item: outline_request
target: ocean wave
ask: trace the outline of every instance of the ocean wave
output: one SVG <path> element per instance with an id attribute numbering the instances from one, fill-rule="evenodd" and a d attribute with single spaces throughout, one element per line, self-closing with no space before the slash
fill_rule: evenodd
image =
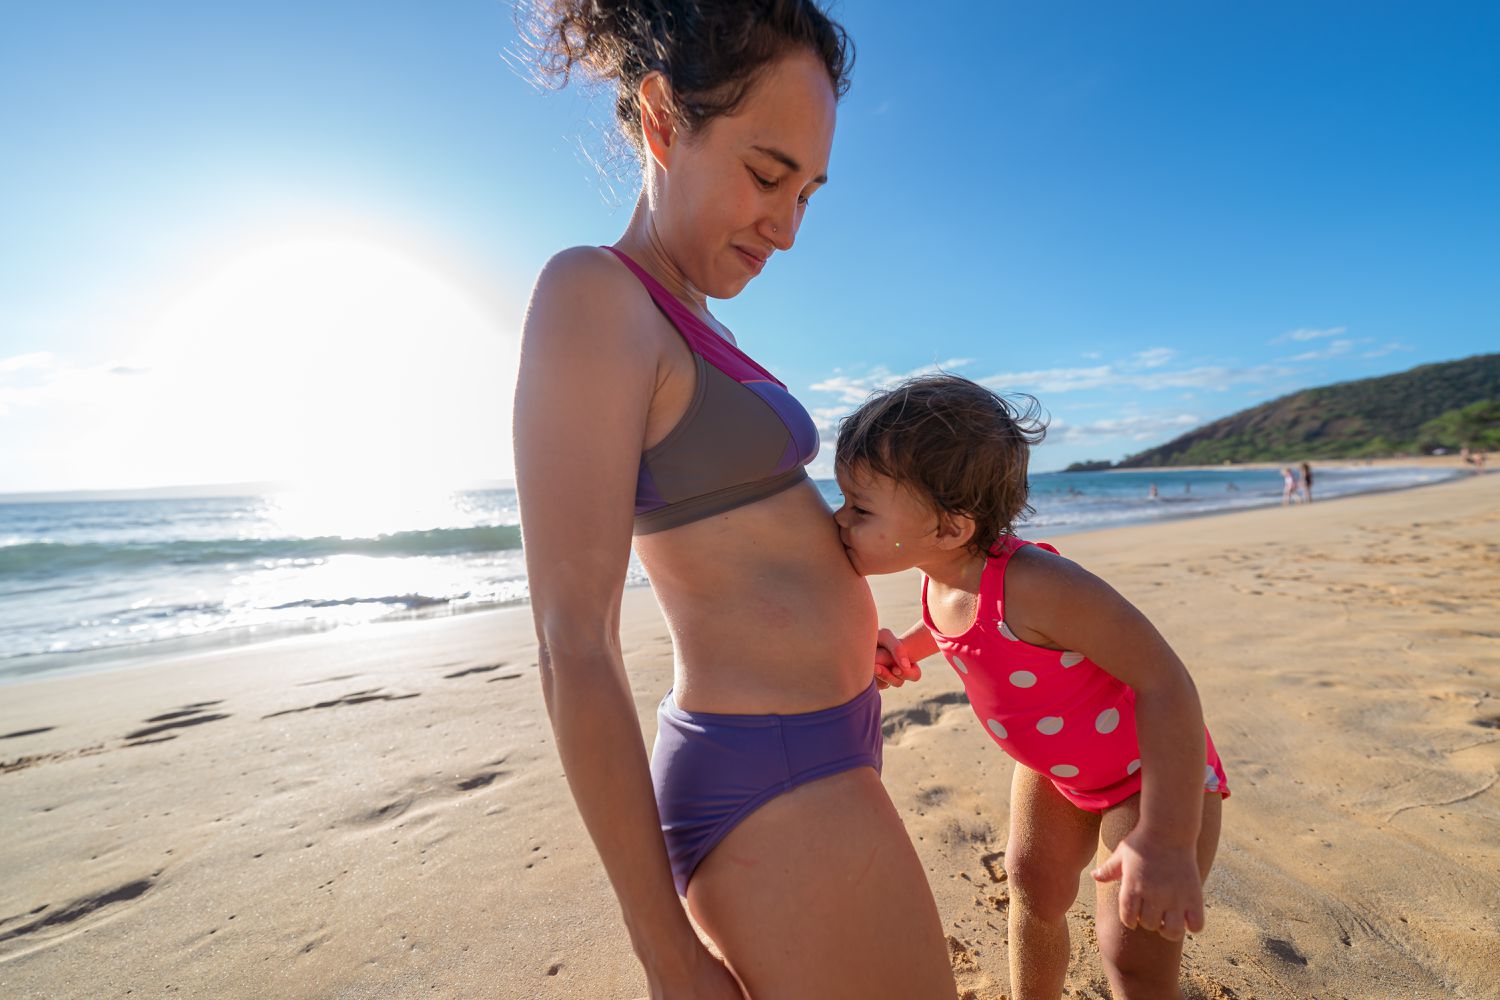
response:
<path id="1" fill-rule="evenodd" d="M 470 592 L 465 592 L 449 597 L 435 597 L 413 593 L 375 597 L 365 597 L 334 599 L 304 599 L 271 606 L 269 610 L 278 611 L 297 608 L 314 609 L 326 609 L 336 607 L 346 607 L 364 604 L 392 605 L 411 610 L 442 606 L 469 598 Z"/>
<path id="2" fill-rule="evenodd" d="M 322 559 L 342 555 L 402 557 L 475 554 L 520 549 L 520 526 L 498 525 L 399 532 L 368 538 L 321 537 L 182 540 L 152 543 L 54 542 L 32 542 L 0 547 L 0 574 L 12 573 L 37 576 L 105 570 Z"/>

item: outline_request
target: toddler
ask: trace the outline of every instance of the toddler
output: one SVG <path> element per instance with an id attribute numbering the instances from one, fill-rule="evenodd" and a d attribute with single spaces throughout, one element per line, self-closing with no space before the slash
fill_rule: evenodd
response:
<path id="1" fill-rule="evenodd" d="M 1180 659 L 1142 613 L 1107 584 L 1046 545 L 1015 536 L 1014 523 L 1026 512 L 1028 448 L 1043 436 L 1034 408 L 1023 413 L 1000 396 L 964 378 L 942 375 L 917 378 L 872 398 L 840 425 L 835 470 L 845 501 L 835 516 L 849 560 L 861 576 L 922 569 L 922 619 L 899 636 L 881 629 L 875 670 L 882 687 L 920 678 L 916 662 L 940 651 L 959 676 L 981 726 L 1015 761 L 1005 865 L 1009 890 L 1009 957 L 1013 998 L 1060 998 L 1070 954 L 1066 913 L 1077 896 L 1080 872 L 1095 860 L 1097 938 L 1114 992 L 1120 998 L 1181 997 L 1178 981 L 1183 935 L 1204 927 L 1202 883 L 1211 865 L 1219 836 L 1221 801 L 1229 792 L 1223 768 L 1205 727 L 1196 688 Z"/>

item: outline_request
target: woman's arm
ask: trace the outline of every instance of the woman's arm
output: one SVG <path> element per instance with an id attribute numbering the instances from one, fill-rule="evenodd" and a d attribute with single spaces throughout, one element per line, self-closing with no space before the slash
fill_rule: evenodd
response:
<path id="1" fill-rule="evenodd" d="M 658 377 L 658 354 L 649 335 L 649 315 L 633 323 L 631 276 L 599 251 L 580 248 L 557 255 L 540 274 L 525 321 L 514 416 L 515 465 L 530 595 L 538 633 L 542 685 L 556 743 L 573 795 L 619 900 L 633 944 L 658 997 L 691 982 L 698 995 L 741 996 L 728 974 L 701 945 L 675 893 L 660 827 L 643 739 L 625 672 L 618 637 L 621 599 L 630 549 L 636 478 L 651 400 Z M 709 967 L 717 988 L 700 985 Z"/>

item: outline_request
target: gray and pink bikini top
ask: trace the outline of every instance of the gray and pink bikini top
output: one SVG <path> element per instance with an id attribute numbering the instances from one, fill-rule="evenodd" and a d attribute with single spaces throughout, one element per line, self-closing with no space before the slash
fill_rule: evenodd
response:
<path id="1" fill-rule="evenodd" d="M 618 249 L 606 247 L 634 273 L 695 356 L 696 390 L 686 413 L 664 439 L 641 454 L 636 493 L 634 534 L 641 535 L 673 528 L 769 497 L 806 479 L 805 465 L 816 456 L 820 441 L 812 419 L 781 382 L 696 317 L 645 270 Z"/>

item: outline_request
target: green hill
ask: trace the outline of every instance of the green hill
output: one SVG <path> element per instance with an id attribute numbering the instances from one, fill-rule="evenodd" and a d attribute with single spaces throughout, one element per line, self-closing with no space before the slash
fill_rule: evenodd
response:
<path id="1" fill-rule="evenodd" d="M 1488 354 L 1455 361 L 1421 366 L 1401 373 L 1303 390 L 1239 412 L 1189 432 L 1165 444 L 1127 457 L 1116 464 L 1117 468 L 1366 457 L 1429 452 L 1441 446 L 1455 451 L 1462 446 L 1500 448 L 1500 354 Z"/>

